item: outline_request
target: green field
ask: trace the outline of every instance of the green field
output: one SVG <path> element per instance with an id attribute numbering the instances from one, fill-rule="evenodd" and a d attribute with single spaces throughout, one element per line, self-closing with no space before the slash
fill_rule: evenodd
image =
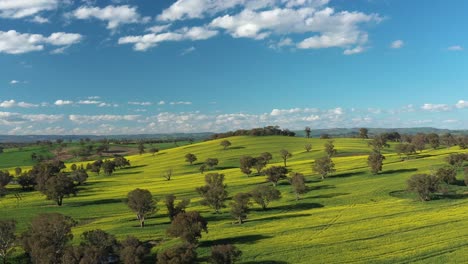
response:
<path id="1" fill-rule="evenodd" d="M 73 230 L 75 236 L 74 243 L 79 243 L 80 235 L 83 231 L 100 228 L 121 238 L 131 234 L 141 239 L 163 242 L 153 249 L 153 253 L 177 243 L 177 239 L 167 238 L 164 231 L 170 223 L 163 202 L 164 196 L 173 192 L 179 198 L 190 198 L 192 202 L 187 211 L 199 210 L 208 221 L 209 234 L 203 234 L 198 251 L 201 260 L 208 256 L 211 245 L 231 243 L 243 251 L 241 263 L 445 263 L 462 263 L 468 260 L 468 187 L 462 186 L 451 187 L 460 195 L 428 202 L 419 202 L 411 195 L 404 194 L 407 179 L 415 173 L 427 173 L 445 164 L 445 158 L 451 153 L 462 152 L 457 147 L 423 151 L 412 159 L 403 161 L 393 152 L 393 146 L 383 152 L 386 157 L 383 174 L 371 175 L 366 162 L 370 150 L 365 139 L 334 139 L 338 154 L 334 159 L 337 172 L 323 181 L 310 169 L 314 159 L 324 155 L 323 146 L 326 140 L 274 136 L 269 137 L 237 137 L 229 138 L 233 145 L 227 150 L 222 150 L 218 140 L 199 143 L 163 150 L 156 155 L 146 154 L 128 157 L 133 167 L 119 170 L 111 176 L 90 174 L 88 181 L 76 197 L 65 198 L 63 207 L 57 207 L 38 192 L 21 193 L 21 200 L 10 194 L 0 200 L 0 219 L 15 218 L 18 222 L 18 232 L 26 229 L 32 217 L 43 212 L 58 212 L 72 217 L 80 223 Z M 311 190 L 297 202 L 289 184 L 284 180 L 278 187 L 283 197 L 280 201 L 272 202 L 268 211 L 262 211 L 258 205 L 253 205 L 246 223 L 242 225 L 233 224 L 228 208 L 223 209 L 223 214 L 213 214 L 211 209 L 201 206 L 195 188 L 204 185 L 204 177 L 197 169 L 206 158 L 218 158 L 220 163 L 214 171 L 225 174 L 230 196 L 253 189 L 258 184 L 266 184 L 264 176 L 246 176 L 239 171 L 239 157 L 243 155 L 255 156 L 267 151 L 273 154 L 272 165 L 282 165 L 279 152 L 283 147 L 294 154 L 288 162 L 288 169 L 305 174 Z M 134 215 L 122 201 L 130 191 L 136 188 L 149 189 L 159 200 L 159 212 L 146 222 L 147 227 L 141 229 Z M 14 168 L 16 160 L 21 164 L 30 165 L 21 161 L 22 155 L 5 153 L 11 155 L 1 166 Z M 183 160 L 186 153 L 197 154 L 198 160 L 192 167 Z M 169 168 L 173 168 L 174 174 L 172 181 L 167 181 L 160 175 Z M 314 149 L 307 153 L 303 147 L 309 141 Z M 19 189 L 12 183 L 9 187 L 13 193 Z M 460 171 L 458 179 L 463 177 Z"/>

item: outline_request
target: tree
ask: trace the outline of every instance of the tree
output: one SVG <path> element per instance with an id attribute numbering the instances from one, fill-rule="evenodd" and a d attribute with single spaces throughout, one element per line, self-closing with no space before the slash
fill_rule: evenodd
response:
<path id="1" fill-rule="evenodd" d="M 447 147 L 448 149 L 456 144 L 456 138 L 450 133 L 445 133 L 447 134 L 443 134 L 440 139 L 441 143 Z"/>
<path id="2" fill-rule="evenodd" d="M 185 155 L 185 161 L 190 163 L 191 166 L 197 159 L 196 155 L 191 153 L 189 153 Z"/>
<path id="3" fill-rule="evenodd" d="M 116 156 L 113 161 L 115 165 L 116 168 L 123 168 L 127 167 L 131 165 L 129 160 L 122 156 Z"/>
<path id="4" fill-rule="evenodd" d="M 310 138 L 311 132 L 311 128 L 309 127 L 305 127 L 305 133 L 307 138 Z"/>
<path id="5" fill-rule="evenodd" d="M 150 248 L 148 247 L 142 242 L 135 237 L 133 236 L 127 236 L 127 238 L 121 242 L 120 257 L 120 259 L 123 263 L 128 264 L 139 264 L 143 262 L 145 256 L 149 254 L 150 252 Z"/>
<path id="6" fill-rule="evenodd" d="M 231 208 L 230 212 L 232 217 L 237 220 L 239 224 L 242 224 L 243 222 L 247 217 L 247 215 L 249 211 L 249 206 L 251 205 L 250 198 L 251 198 L 249 193 L 236 193 L 238 194 L 234 195 L 233 200 L 230 204 Z"/>
<path id="7" fill-rule="evenodd" d="M 114 172 L 116 168 L 116 164 L 115 162 L 110 160 L 105 160 L 102 165 L 103 171 L 106 176 L 111 176 L 113 172 Z"/>
<path id="8" fill-rule="evenodd" d="M 291 185 L 296 197 L 296 201 L 299 200 L 301 194 L 303 194 L 307 192 L 307 187 L 305 183 L 306 182 L 305 179 L 304 175 L 300 173 L 292 173 L 292 176 L 290 180 Z"/>
<path id="9" fill-rule="evenodd" d="M 170 221 L 172 222 L 176 216 L 180 213 L 184 213 L 186 208 L 190 203 L 190 199 L 186 199 L 186 198 L 182 200 L 176 205 L 175 203 L 176 197 L 174 194 L 170 194 L 165 197 L 165 204 L 167 208 Z"/>
<path id="10" fill-rule="evenodd" d="M 172 177 L 173 173 L 173 169 L 171 168 L 168 169 L 164 172 L 163 173 L 162 177 L 166 179 L 168 181 L 170 181 Z"/>
<path id="11" fill-rule="evenodd" d="M 382 134 L 375 136 L 372 140 L 368 142 L 368 145 L 375 151 L 381 152 L 382 149 L 390 147 L 390 146 L 387 142 L 388 139 L 387 139 L 386 135 Z"/>
<path id="12" fill-rule="evenodd" d="M 242 254 L 242 253 L 239 249 L 234 246 L 230 244 L 226 244 L 228 245 L 216 245 L 211 247 L 211 257 L 210 259 L 212 264 L 233 264 L 239 259 Z"/>
<path id="13" fill-rule="evenodd" d="M 220 142 L 220 144 L 223 148 L 225 150 L 230 146 L 232 145 L 230 141 L 226 140 L 224 140 Z"/>
<path id="14" fill-rule="evenodd" d="M 383 163 L 383 162 L 385 159 L 385 157 L 379 152 L 373 151 L 368 157 L 367 163 L 370 168 L 371 172 L 376 175 L 377 174 L 382 171 Z"/>
<path id="15" fill-rule="evenodd" d="M 55 176 L 51 176 L 46 182 L 43 188 L 40 189 L 40 192 L 46 195 L 47 199 L 55 201 L 58 206 L 62 206 L 63 202 L 63 198 L 68 197 L 71 195 L 75 195 L 78 191 L 71 177 L 70 177 L 63 173 L 60 173 Z"/>
<path id="16" fill-rule="evenodd" d="M 203 174 L 205 172 L 206 168 L 206 164 L 202 164 L 199 168 L 200 173 Z"/>
<path id="17" fill-rule="evenodd" d="M 458 144 L 461 150 L 462 149 L 467 149 L 468 147 L 468 135 L 463 135 L 465 136 L 459 136 L 457 140 Z"/>
<path id="18" fill-rule="evenodd" d="M 145 154 L 145 147 L 143 142 L 141 142 L 139 143 L 137 149 L 138 147 L 138 152 L 141 156 L 144 152 Z"/>
<path id="19" fill-rule="evenodd" d="M 138 188 L 129 192 L 127 196 L 127 204 L 130 209 L 136 214 L 138 219 L 140 223 L 140 227 L 143 228 L 145 221 L 145 217 L 157 212 L 158 209 L 156 204 L 157 202 L 153 197 L 150 191 L 143 189 Z"/>
<path id="20" fill-rule="evenodd" d="M 83 169 L 80 169 L 76 170 L 70 174 L 71 178 L 76 184 L 77 185 L 81 185 L 85 183 L 88 177 L 88 176 L 87 172 Z"/>
<path id="21" fill-rule="evenodd" d="M 418 195 L 421 201 L 427 201 L 431 200 L 431 195 L 436 192 L 439 188 L 439 180 L 437 176 L 424 174 L 415 174 L 407 181 L 408 189 L 409 191 L 414 192 Z"/>
<path id="22" fill-rule="evenodd" d="M 447 158 L 447 163 L 452 166 L 458 171 L 458 169 L 462 167 L 464 162 L 467 160 L 467 154 L 459 153 L 453 153 L 455 154 L 450 154 Z"/>
<path id="23" fill-rule="evenodd" d="M 17 177 L 21 175 L 22 173 L 22 169 L 20 167 L 16 167 L 15 170 L 15 174 Z"/>
<path id="24" fill-rule="evenodd" d="M 272 159 L 273 158 L 271 153 L 267 152 L 265 152 L 260 155 L 264 160 L 267 165 Z"/>
<path id="25" fill-rule="evenodd" d="M 40 214 L 33 219 L 29 228 L 22 235 L 22 242 L 24 250 L 30 256 L 33 263 L 61 263 L 61 260 L 69 243 L 72 239 L 73 235 L 71 231 L 72 227 L 76 225 L 76 222 L 71 218 L 58 213 L 48 213 L 44 214 Z"/>
<path id="26" fill-rule="evenodd" d="M 435 174 L 438 178 L 439 180 L 448 184 L 452 184 L 456 182 L 456 178 L 457 172 L 455 168 L 447 166 L 448 167 L 443 167 L 438 169 Z"/>
<path id="27" fill-rule="evenodd" d="M 0 171 L 0 197 L 5 195 L 6 193 L 6 185 L 8 185 L 11 181 L 13 178 L 8 171 Z"/>
<path id="28" fill-rule="evenodd" d="M 261 206 L 263 210 L 266 210 L 270 202 L 272 201 L 281 199 L 281 192 L 275 188 L 271 186 L 261 185 L 253 189 L 250 193 L 252 198 L 254 202 Z"/>
<path id="29" fill-rule="evenodd" d="M 284 179 L 288 178 L 286 176 L 287 171 L 286 167 L 280 166 L 273 166 L 269 168 L 265 170 L 264 169 L 264 173 L 267 177 L 267 181 L 272 183 L 274 187 L 276 187 L 278 182 L 283 179 Z"/>
<path id="30" fill-rule="evenodd" d="M 249 156 L 242 156 L 240 159 L 240 170 L 245 174 L 249 177 L 252 172 L 251 168 L 255 165 L 256 161 L 253 157 Z"/>
<path id="31" fill-rule="evenodd" d="M 337 154 L 337 150 L 336 150 L 332 140 L 327 141 L 324 145 L 325 151 L 330 158 L 336 155 Z"/>
<path id="32" fill-rule="evenodd" d="M 229 193 L 226 191 L 227 185 L 224 184 L 224 175 L 216 173 L 210 173 L 205 176 L 205 181 L 206 185 L 198 188 L 196 190 L 201 196 L 203 199 L 201 202 L 202 205 L 208 206 L 214 209 L 217 214 L 221 208 L 225 207 L 225 201 Z"/>
<path id="33" fill-rule="evenodd" d="M 183 243 L 185 244 L 177 245 L 162 252 L 157 255 L 157 264 L 191 264 L 196 263 L 197 255 L 194 245 L 187 243 Z"/>
<path id="34" fill-rule="evenodd" d="M 287 150 L 286 149 L 282 149 L 281 151 L 280 149 L 280 155 L 283 160 L 284 164 L 284 168 L 285 167 L 287 166 L 286 161 L 287 163 L 287 159 L 291 158 L 293 156 L 292 153 L 291 153 Z"/>
<path id="35" fill-rule="evenodd" d="M 23 191 L 28 190 L 33 190 L 35 185 L 37 184 L 34 175 L 29 171 L 27 172 L 23 172 L 17 179 L 18 184 L 21 186 Z"/>
<path id="36" fill-rule="evenodd" d="M 440 145 L 440 138 L 438 134 L 434 133 L 431 133 L 427 135 L 426 138 L 427 141 L 434 150 L 438 148 Z"/>
<path id="37" fill-rule="evenodd" d="M 406 155 L 406 159 L 409 159 L 411 155 L 416 154 L 416 148 L 413 144 L 403 143 L 395 146 L 395 149 L 397 153 L 400 157 L 401 159 L 401 154 L 405 154 Z"/>
<path id="38" fill-rule="evenodd" d="M 464 182 L 467 187 L 468 185 L 468 168 L 465 168 L 464 171 Z"/>
<path id="39" fill-rule="evenodd" d="M 80 246 L 83 253 L 83 256 L 79 263 L 109 263 L 109 259 L 114 259 L 118 258 L 119 254 L 120 246 L 114 235 L 112 235 L 100 229 L 93 230 L 84 232 L 81 236 L 81 241 Z"/>
<path id="40" fill-rule="evenodd" d="M 200 213 L 196 211 L 181 213 L 176 216 L 167 230 L 167 235 L 174 237 L 179 237 L 185 242 L 193 244 L 197 243 L 198 239 L 202 237 L 202 232 L 208 233 L 207 222 L 200 214 Z"/>
<path id="41" fill-rule="evenodd" d="M 257 170 L 257 174 L 260 175 L 262 170 L 266 167 L 267 163 L 267 161 L 263 158 L 265 157 L 259 156 L 261 157 L 254 158 L 254 163 L 253 167 Z"/>
<path id="42" fill-rule="evenodd" d="M 426 141 L 426 136 L 424 134 L 420 133 L 414 136 L 413 135 L 412 141 L 411 143 L 415 146 L 416 150 L 418 150 L 420 152 L 425 149 Z"/>
<path id="43" fill-rule="evenodd" d="M 320 139 L 329 139 L 332 137 L 328 134 L 325 133 L 320 135 Z"/>
<path id="44" fill-rule="evenodd" d="M 159 149 L 154 147 L 151 147 L 149 150 L 149 151 L 154 157 L 155 154 L 159 152 Z"/>
<path id="45" fill-rule="evenodd" d="M 206 166 L 207 166 L 211 169 L 212 169 L 216 166 L 217 166 L 219 162 L 217 158 L 208 158 L 208 160 L 207 158 L 205 162 Z"/>
<path id="46" fill-rule="evenodd" d="M 11 254 L 14 249 L 16 241 L 16 237 L 15 233 L 16 229 L 16 222 L 13 220 L 0 220 L 0 256 L 3 260 L 3 264 L 7 263 L 8 256 Z"/>
<path id="47" fill-rule="evenodd" d="M 360 128 L 359 133 L 359 137 L 363 139 L 368 139 L 368 129 L 366 128 Z"/>
<path id="48" fill-rule="evenodd" d="M 335 165 L 330 157 L 326 156 L 321 158 L 316 159 L 314 164 L 313 167 L 313 171 L 321 175 L 322 180 L 324 180 L 327 176 L 328 175 L 335 172 Z"/>
<path id="49" fill-rule="evenodd" d="M 312 144 L 308 143 L 306 145 L 305 143 L 304 149 L 307 151 L 305 152 L 310 152 L 312 148 Z"/>

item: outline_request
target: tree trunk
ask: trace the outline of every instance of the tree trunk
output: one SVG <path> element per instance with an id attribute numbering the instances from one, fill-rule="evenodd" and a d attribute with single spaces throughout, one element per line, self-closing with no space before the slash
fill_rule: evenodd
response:
<path id="1" fill-rule="evenodd" d="M 238 220 L 239 224 L 242 224 L 243 222 L 242 217 L 239 217 Z"/>
<path id="2" fill-rule="evenodd" d="M 144 216 L 140 216 L 140 227 L 143 228 L 144 228 L 144 224 L 145 220 Z"/>
<path id="3" fill-rule="evenodd" d="M 284 166 L 287 167 L 286 163 L 286 159 L 284 159 Z"/>

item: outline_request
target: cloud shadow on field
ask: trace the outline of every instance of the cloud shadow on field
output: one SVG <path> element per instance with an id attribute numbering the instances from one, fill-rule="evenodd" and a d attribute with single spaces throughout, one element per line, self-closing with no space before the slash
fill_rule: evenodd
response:
<path id="1" fill-rule="evenodd" d="M 220 239 L 211 240 L 205 241 L 201 241 L 200 244 L 201 247 L 210 247 L 214 245 L 236 244 L 253 244 L 257 242 L 258 241 L 270 238 L 273 236 L 259 235 L 244 235 L 242 236 L 232 237 Z"/>
<path id="2" fill-rule="evenodd" d="M 391 170 L 387 170 L 380 173 L 378 174 L 381 175 L 385 175 L 397 173 L 401 173 L 414 172 L 418 170 L 417 168 L 412 168 L 410 169 L 405 169 Z"/>

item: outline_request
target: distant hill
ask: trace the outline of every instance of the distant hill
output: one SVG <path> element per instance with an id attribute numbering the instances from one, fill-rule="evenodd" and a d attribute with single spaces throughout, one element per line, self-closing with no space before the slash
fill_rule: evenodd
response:
<path id="1" fill-rule="evenodd" d="M 183 133 L 161 134 L 140 134 L 118 135 L 36 135 L 0 135 L 0 143 L 26 143 L 48 140 L 64 139 L 66 141 L 71 140 L 76 141 L 83 138 L 88 138 L 92 140 L 106 139 L 126 139 L 130 140 L 143 139 L 159 139 L 163 140 L 180 139 L 186 139 L 191 138 L 195 140 L 203 140 L 208 139 L 216 133 L 208 132 L 202 132 L 200 133 Z M 451 133 L 455 135 L 468 134 L 468 130 L 456 130 L 440 129 L 428 127 L 420 127 L 416 128 L 369 128 L 369 135 L 373 135 L 388 132 L 397 132 L 401 134 L 434 133 L 440 134 Z M 319 137 L 323 134 L 328 134 L 333 137 L 352 137 L 358 135 L 359 131 L 359 128 L 343 128 L 321 129 L 312 129 L 311 137 Z M 297 137 L 305 137 L 305 132 L 302 130 L 295 130 Z"/>
<path id="2" fill-rule="evenodd" d="M 397 132 L 401 134 L 434 133 L 439 134 L 450 133 L 456 135 L 464 134 L 468 134 L 468 130 L 458 130 L 440 129 L 428 127 L 418 127 L 416 128 L 368 128 L 369 132 L 369 135 L 374 135 L 384 133 L 393 132 Z M 323 134 L 328 134 L 333 137 L 347 137 L 358 136 L 360 128 L 343 128 L 321 129 L 312 129 L 311 136 L 314 137 L 318 137 Z M 295 131 L 297 136 L 305 136 L 305 132 L 302 130 L 300 131 Z"/>

